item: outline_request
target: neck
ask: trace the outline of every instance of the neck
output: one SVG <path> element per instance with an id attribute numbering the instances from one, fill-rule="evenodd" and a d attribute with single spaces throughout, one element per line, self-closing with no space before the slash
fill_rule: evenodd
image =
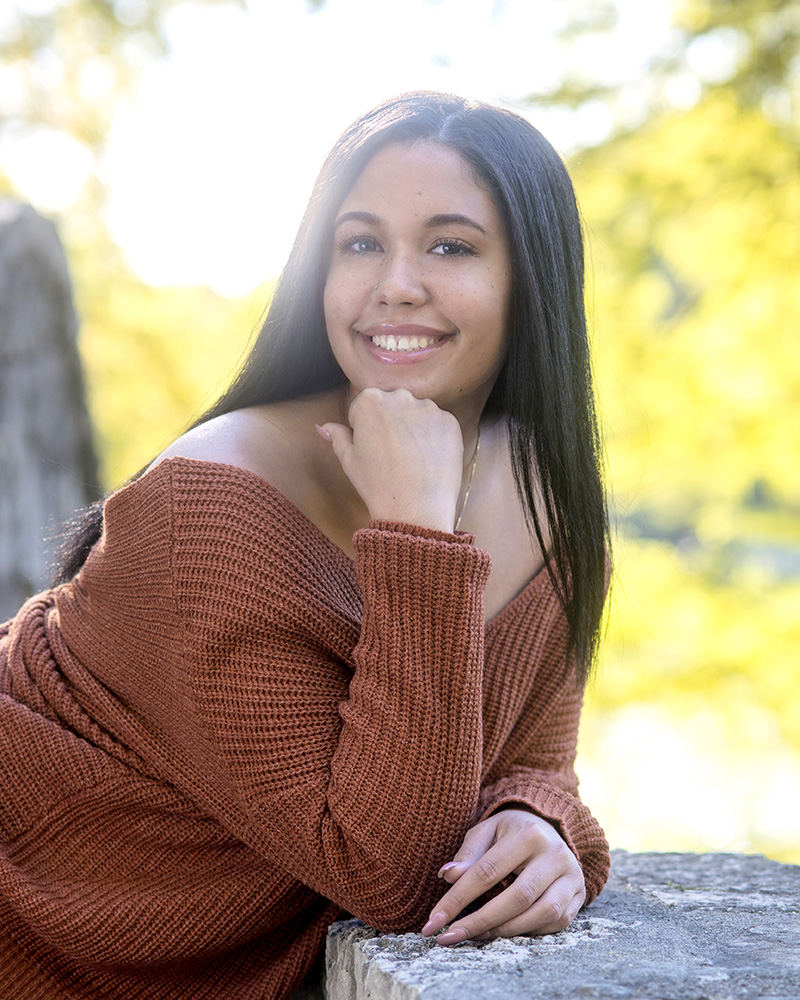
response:
<path id="1" fill-rule="evenodd" d="M 463 514 L 466 508 L 470 493 L 477 464 L 480 447 L 481 429 L 478 423 L 475 443 L 469 462 L 465 469 L 466 475 L 466 483 L 462 474 L 462 488 L 455 523 L 454 530 L 458 531 L 460 527 Z M 465 458 L 469 453 L 465 448 Z"/>

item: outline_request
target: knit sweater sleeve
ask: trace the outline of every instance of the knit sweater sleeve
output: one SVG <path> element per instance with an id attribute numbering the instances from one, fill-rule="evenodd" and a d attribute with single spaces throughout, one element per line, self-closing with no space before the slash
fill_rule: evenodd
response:
<path id="1" fill-rule="evenodd" d="M 483 641 L 483 595 L 490 559 L 466 537 L 376 521 L 355 535 L 357 577 L 364 597 L 360 631 L 347 619 L 347 600 L 336 592 L 336 574 L 318 572 L 329 555 L 321 537 L 292 538 L 275 497 L 255 488 L 251 479 L 197 473 L 197 468 L 177 461 L 169 469 L 172 480 L 172 573 L 184 652 L 180 666 L 192 703 L 185 722 L 175 723 L 171 736 L 179 745 L 194 742 L 200 729 L 207 758 L 192 778 L 194 795 L 257 852 L 308 886 L 378 928 L 395 929 L 417 927 L 434 901 L 438 887 L 433 874 L 459 843 L 477 805 L 480 784 Z"/>
<path id="2" fill-rule="evenodd" d="M 575 674 L 574 661 L 568 653 L 568 630 L 566 618 L 555 594 L 545 578 L 540 588 L 541 600 L 529 600 L 519 614 L 523 618 L 530 614 L 527 628 L 519 630 L 528 636 L 527 642 L 514 648 L 523 654 L 518 658 L 509 657 L 501 639 L 489 645 L 488 658 L 503 656 L 509 684 L 526 694 L 512 729 L 494 753 L 490 747 L 484 763 L 488 770 L 482 788 L 477 816 L 480 821 L 503 807 L 523 806 L 553 823 L 581 864 L 586 884 L 587 905 L 598 895 L 607 881 L 610 869 L 609 847 L 600 825 L 579 797 L 575 763 L 583 689 Z M 531 679 L 526 682 L 522 677 L 525 672 Z"/>

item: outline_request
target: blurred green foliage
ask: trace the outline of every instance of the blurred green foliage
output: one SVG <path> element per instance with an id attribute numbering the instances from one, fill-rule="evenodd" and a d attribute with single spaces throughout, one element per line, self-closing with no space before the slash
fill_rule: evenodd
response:
<path id="1" fill-rule="evenodd" d="M 647 45 L 657 42 L 642 77 L 632 78 L 621 75 L 613 64 L 606 65 L 601 76 L 586 69 L 586 62 L 578 57 L 590 40 L 599 52 L 625 19 L 619 0 L 567 0 L 568 15 L 560 34 L 565 54 L 563 79 L 546 100 L 576 108 L 595 100 L 609 107 L 618 130 L 630 130 L 658 118 L 675 107 L 690 107 L 719 89 L 733 96 L 741 108 L 755 108 L 796 136 L 800 134 L 798 106 L 800 99 L 800 73 L 796 70 L 800 49 L 800 5 L 797 0 L 671 0 L 672 23 L 667 31 L 654 27 Z"/>
<path id="2" fill-rule="evenodd" d="M 585 757 L 597 752 L 598 720 L 632 705 L 657 706 L 677 720 L 701 715 L 710 705 L 725 725 L 718 752 L 762 761 L 765 777 L 777 747 L 790 749 L 798 763 L 783 792 L 790 804 L 800 798 L 800 463 L 800 363 L 796 340 L 800 322 L 800 150 L 792 134 L 752 107 L 743 106 L 733 91 L 718 87 L 690 110 L 663 115 L 582 155 L 573 168 L 589 235 L 597 374 L 617 528 L 616 575 L 603 668 L 588 701 Z M 800 828 L 796 806 L 790 806 L 785 826 L 762 836 L 732 834 L 731 843 L 789 861 L 800 861 Z M 745 796 L 745 782 L 731 771 L 729 795 Z M 707 849 L 700 836 L 684 847 Z M 664 847 L 656 832 L 651 844 Z"/>
<path id="3" fill-rule="evenodd" d="M 628 544 L 660 544 L 683 570 L 696 607 L 700 585 L 727 594 L 739 632 L 749 617 L 762 627 L 765 608 L 756 615 L 743 615 L 746 595 L 770 589 L 776 612 L 793 580 L 800 582 L 800 377 L 796 341 L 800 320 L 800 150 L 758 113 L 740 109 L 730 94 L 715 93 L 689 112 L 667 116 L 650 126 L 584 154 L 574 171 L 589 232 L 597 375 L 606 430 L 610 475 L 620 530 Z M 720 644 L 717 656 L 704 650 L 705 674 L 744 659 L 754 643 L 727 643 L 723 628 L 706 628 Z M 776 641 L 800 640 L 800 614 L 789 628 L 769 630 Z M 786 728 L 800 750 L 800 723 Z M 789 648 L 778 658 L 789 666 Z"/>
<path id="4" fill-rule="evenodd" d="M 793 532 L 800 501 L 800 467 L 790 459 L 800 432 L 800 367 L 796 362 L 796 333 L 800 310 L 797 264 L 800 259 L 800 151 L 758 114 L 739 110 L 729 95 L 713 95 L 697 107 L 585 154 L 574 170 L 589 231 L 595 286 L 592 295 L 598 332 L 596 354 L 618 503 L 635 503 L 669 532 L 690 524 L 701 540 L 713 545 L 733 530 Z M 659 467 L 651 465 L 656 443 Z"/>
<path id="5" fill-rule="evenodd" d="M 57 130 L 75 138 L 97 153 L 102 150 L 119 99 L 131 92 L 147 62 L 170 51 L 165 25 L 170 12 L 185 0 L 54 0 L 32 4 L 11 3 L 0 19 L 0 63 L 3 94 L 0 103 L 0 133 L 9 128 L 17 134 L 43 127 Z M 197 3 L 242 5 L 242 0 L 193 0 Z"/>
<path id="6" fill-rule="evenodd" d="M 81 345 L 104 480 L 109 489 L 116 487 L 149 462 L 211 404 L 231 380 L 261 319 L 271 291 L 270 282 L 238 300 L 226 299 L 205 288 L 155 288 L 143 284 L 120 266 L 109 269 L 91 252 L 89 260 L 77 253 L 72 258 L 78 312 L 82 320 Z"/>

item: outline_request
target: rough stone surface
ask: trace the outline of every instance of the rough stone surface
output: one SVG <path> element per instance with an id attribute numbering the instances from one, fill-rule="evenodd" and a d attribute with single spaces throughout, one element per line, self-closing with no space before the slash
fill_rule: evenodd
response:
<path id="1" fill-rule="evenodd" d="M 800 868 L 746 855 L 631 854 L 615 850 L 610 881 L 599 900 L 580 914 L 565 933 L 538 938 L 516 938 L 446 947 L 436 945 L 416 934 L 382 935 L 355 920 L 334 924 L 330 931 L 327 952 L 327 990 L 329 1000 L 562 1000 L 800 1000 Z"/>

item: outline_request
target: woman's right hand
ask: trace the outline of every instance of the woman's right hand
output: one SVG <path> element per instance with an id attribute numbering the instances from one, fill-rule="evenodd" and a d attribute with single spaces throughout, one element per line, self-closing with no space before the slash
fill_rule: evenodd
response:
<path id="1" fill-rule="evenodd" d="M 453 531 L 462 478 L 463 458 L 463 440 L 458 419 L 428 399 L 418 399 L 405 389 L 386 391 L 371 387 L 364 390 L 351 402 L 349 413 L 350 427 L 334 422 L 325 423 L 318 430 L 331 443 L 342 468 L 368 508 L 370 518 L 404 522 L 449 532 Z"/>

